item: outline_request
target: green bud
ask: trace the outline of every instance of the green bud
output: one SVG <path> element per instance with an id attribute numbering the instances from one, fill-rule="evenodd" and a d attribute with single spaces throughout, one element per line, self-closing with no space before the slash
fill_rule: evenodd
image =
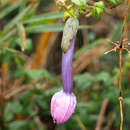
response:
<path id="1" fill-rule="evenodd" d="M 61 47 L 64 52 L 65 54 L 71 45 L 72 41 L 72 40 L 76 35 L 78 29 L 79 23 L 78 19 L 76 18 L 68 18 L 68 19 L 65 24 L 64 30 L 63 31 L 63 35 L 61 45 Z"/>

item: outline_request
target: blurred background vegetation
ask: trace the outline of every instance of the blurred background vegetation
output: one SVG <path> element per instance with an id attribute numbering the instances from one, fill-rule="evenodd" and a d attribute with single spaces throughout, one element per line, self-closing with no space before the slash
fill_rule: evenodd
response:
<path id="1" fill-rule="evenodd" d="M 106 13 L 102 14 L 98 19 L 92 17 L 86 18 L 83 16 L 80 17 L 80 28 L 77 35 L 76 42 L 75 53 L 73 59 L 74 87 L 74 91 L 77 97 L 78 103 L 75 112 L 70 119 L 64 125 L 55 125 L 50 114 L 50 102 L 52 95 L 62 87 L 61 76 L 61 50 L 60 46 L 62 35 L 62 31 L 65 23 L 62 21 L 63 13 L 56 8 L 55 1 L 51 0 L 0 0 L 0 130 L 93 130 L 97 127 L 101 130 L 119 130 L 120 118 L 120 112 L 118 96 L 119 90 L 118 91 L 119 69 L 119 57 L 118 52 L 114 53 L 114 52 L 104 55 L 104 53 L 112 47 L 106 39 L 109 38 L 113 41 L 119 41 L 121 36 L 123 18 L 124 14 L 125 4 L 121 4 L 115 8 L 109 9 L 111 8 L 106 9 Z M 123 90 L 124 130 L 130 130 L 130 56 L 125 52 L 123 52 L 123 77 L 122 82 Z M 130 23 L 128 20 L 128 31 L 130 30 Z M 128 39 L 130 40 L 130 32 L 128 32 Z M 127 19 L 130 20 L 130 15 Z"/>

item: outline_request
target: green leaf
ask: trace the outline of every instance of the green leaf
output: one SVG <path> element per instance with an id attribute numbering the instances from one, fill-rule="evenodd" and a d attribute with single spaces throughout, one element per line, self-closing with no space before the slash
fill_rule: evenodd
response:
<path id="1" fill-rule="evenodd" d="M 44 69 L 42 70 L 44 74 L 44 78 L 45 80 L 49 80 L 53 78 L 53 75 L 49 72 L 46 70 Z"/>
<path id="2" fill-rule="evenodd" d="M 32 33 L 37 33 L 50 31 L 48 32 L 58 32 L 63 30 L 64 26 L 63 24 L 57 24 L 47 25 L 49 24 L 45 25 L 46 24 L 42 25 L 30 26 L 26 27 L 26 31 Z"/>
<path id="3" fill-rule="evenodd" d="M 19 104 L 21 103 L 17 101 L 17 102 L 12 103 L 11 111 L 15 114 L 17 114 L 21 113 L 21 112 L 23 108 L 21 104 Z"/>
<path id="4" fill-rule="evenodd" d="M 14 77 L 17 79 L 22 77 L 25 73 L 24 69 L 22 68 L 17 69 L 14 73 Z"/>
<path id="5" fill-rule="evenodd" d="M 45 75 L 44 74 L 43 70 L 39 70 L 30 69 L 26 70 L 25 71 L 26 75 L 33 80 L 36 80 L 41 78 Z"/>
<path id="6" fill-rule="evenodd" d="M 123 101 L 125 101 L 123 102 L 129 105 L 130 105 L 130 97 L 126 97 Z"/>
<path id="7" fill-rule="evenodd" d="M 26 40 L 26 45 L 24 50 L 27 51 L 31 51 L 32 49 L 32 39 L 28 38 Z M 18 38 L 16 42 L 17 42 L 17 43 L 21 48 L 21 40 Z"/>
<path id="8" fill-rule="evenodd" d="M 21 104 L 25 106 L 29 104 L 27 103 L 31 100 L 30 99 L 33 95 L 32 91 L 28 90 L 29 91 L 25 91 L 20 98 L 20 102 L 23 103 Z"/>
<path id="9" fill-rule="evenodd" d="M 9 121 L 13 119 L 14 115 L 15 114 L 11 111 L 12 103 L 8 102 L 5 106 L 4 113 L 4 120 L 8 122 Z"/>
<path id="10" fill-rule="evenodd" d="M 36 102 L 38 105 L 39 106 L 43 109 L 43 110 L 48 109 L 48 104 L 45 100 L 44 102 L 44 98 L 43 95 L 37 95 L 35 98 Z"/>
<path id="11" fill-rule="evenodd" d="M 30 78 L 34 80 L 36 80 L 42 78 L 46 80 L 53 78 L 52 77 L 52 75 L 47 71 L 42 69 L 42 70 L 28 69 L 26 71 L 25 69 L 25 74 Z"/>
<path id="12" fill-rule="evenodd" d="M 101 13 L 104 13 L 105 9 L 105 6 L 103 1 L 98 1 L 100 2 L 95 2 L 94 5 L 94 7 L 92 11 L 92 15 L 96 18 L 98 18 Z"/>
<path id="13" fill-rule="evenodd" d="M 107 72 L 102 72 L 98 74 L 95 76 L 95 78 L 96 82 L 103 81 L 105 86 L 109 86 L 112 85 L 112 80 L 110 74 Z"/>
<path id="14" fill-rule="evenodd" d="M 19 120 L 21 121 L 14 121 L 10 123 L 9 124 L 9 130 L 31 130 L 31 129 L 28 124 L 27 121 Z"/>
<path id="15" fill-rule="evenodd" d="M 70 7 L 64 12 L 64 16 L 63 19 L 67 19 L 69 17 L 75 18 L 74 17 L 76 18 L 77 15 L 78 17 L 78 12 L 75 12 L 75 8 L 72 6 Z"/>
<path id="16" fill-rule="evenodd" d="M 58 32 L 63 31 L 64 27 L 64 24 L 55 24 L 47 25 L 49 24 L 45 24 L 43 25 L 38 25 L 30 26 L 26 27 L 26 31 L 30 33 L 35 33 L 48 32 Z M 78 29 L 84 29 L 89 28 L 89 26 L 81 25 L 80 25 Z"/>
<path id="17" fill-rule="evenodd" d="M 0 35 L 0 46 L 2 44 L 7 40 L 14 34 L 15 34 L 17 30 L 18 29 L 14 28 L 8 32 L 7 33 L 2 35 L 1 37 Z"/>
<path id="18" fill-rule="evenodd" d="M 32 102 L 31 99 L 27 102 L 27 104 L 25 104 L 25 106 L 24 106 L 25 108 L 24 108 L 24 111 L 22 111 L 22 114 L 27 116 L 33 116 L 37 114 L 38 110 L 34 109 L 34 107 L 36 105 L 34 99 Z M 31 101 L 31 102 L 30 101 Z"/>
<path id="19" fill-rule="evenodd" d="M 119 92 L 119 91 L 117 87 L 110 87 L 112 88 L 108 87 L 110 89 L 107 89 L 105 88 L 102 94 L 102 96 L 104 99 L 109 98 L 112 102 L 113 103 L 116 105 L 117 103 L 118 105 L 118 98 L 119 94 L 118 96 Z"/>
<path id="20" fill-rule="evenodd" d="M 84 74 L 79 75 L 75 77 L 74 76 L 74 80 L 76 83 L 76 87 L 78 91 L 82 91 L 90 87 L 94 81 L 94 76 L 90 75 L 92 74 L 86 73 Z"/>
<path id="21" fill-rule="evenodd" d="M 99 16 L 98 12 L 98 8 L 93 8 L 92 13 L 93 17 L 98 18 Z"/>
<path id="22" fill-rule="evenodd" d="M 93 4 L 97 7 L 102 9 L 103 12 L 105 10 L 105 6 L 103 1 L 98 1 L 100 2 L 96 2 Z"/>
<path id="23" fill-rule="evenodd" d="M 86 4 L 86 0 L 71 0 L 72 2 L 79 6 L 85 6 Z"/>
<path id="24" fill-rule="evenodd" d="M 21 1 L 17 2 L 16 3 L 6 7 L 7 8 L 3 9 L 1 13 L 0 14 L 0 19 L 4 18 L 4 17 L 14 10 L 20 6 Z"/>
<path id="25" fill-rule="evenodd" d="M 14 114 L 16 114 L 21 113 L 22 109 L 22 105 L 17 101 L 18 102 L 10 103 L 10 102 L 6 104 L 4 112 L 4 120 L 8 122 L 9 121 L 13 119 L 14 118 Z"/>
<path id="26" fill-rule="evenodd" d="M 4 27 L 4 32 L 5 32 L 10 29 L 16 24 L 17 24 L 17 22 L 21 20 L 24 16 L 25 14 L 26 16 L 26 13 L 30 10 L 31 6 L 30 4 L 28 7 L 27 7 L 22 11 L 13 19 Z"/>
<path id="27" fill-rule="evenodd" d="M 58 12 L 54 13 L 48 13 L 40 15 L 33 16 L 32 18 L 27 19 L 22 22 L 25 24 L 30 23 L 41 22 L 45 22 L 49 20 L 53 20 L 58 19 L 63 17 L 63 12 Z"/>
<path id="28" fill-rule="evenodd" d="M 27 51 L 31 51 L 32 49 L 32 39 L 27 38 L 26 40 L 26 44 L 25 49 Z"/>

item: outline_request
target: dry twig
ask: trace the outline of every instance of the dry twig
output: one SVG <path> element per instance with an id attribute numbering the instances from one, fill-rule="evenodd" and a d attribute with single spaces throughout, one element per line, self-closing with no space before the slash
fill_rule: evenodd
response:
<path id="1" fill-rule="evenodd" d="M 102 125 L 103 121 L 103 118 L 107 107 L 109 102 L 109 99 L 104 99 L 100 112 L 98 121 L 97 122 L 95 130 L 101 130 Z"/>
<path id="2" fill-rule="evenodd" d="M 130 55 L 130 51 L 126 48 L 124 46 L 124 37 L 127 36 L 127 27 L 126 29 L 127 23 L 128 12 L 130 5 L 130 0 L 127 0 L 127 4 L 125 5 L 127 5 L 124 18 L 123 26 L 122 30 L 122 34 L 121 38 L 119 42 L 119 44 L 111 42 L 111 43 L 115 45 L 115 47 L 111 50 L 105 53 L 106 54 L 113 51 L 119 51 L 119 57 L 120 71 L 119 86 L 119 97 L 120 111 L 121 120 L 120 123 L 120 130 L 124 129 L 123 128 L 123 106 L 122 99 L 123 101 L 122 92 L 122 51 L 124 50 L 128 52 Z"/>

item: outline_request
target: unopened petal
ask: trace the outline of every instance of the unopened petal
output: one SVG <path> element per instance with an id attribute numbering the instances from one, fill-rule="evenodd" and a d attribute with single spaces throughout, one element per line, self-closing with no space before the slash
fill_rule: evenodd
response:
<path id="1" fill-rule="evenodd" d="M 74 94 L 73 93 L 69 94 L 70 93 L 66 93 L 63 91 L 59 91 L 61 92 L 58 92 L 55 94 L 54 95 L 52 98 L 51 103 L 51 114 L 53 118 L 56 122 L 57 124 L 61 124 L 67 121 L 70 117 L 74 111 L 76 106 L 76 98 Z"/>

